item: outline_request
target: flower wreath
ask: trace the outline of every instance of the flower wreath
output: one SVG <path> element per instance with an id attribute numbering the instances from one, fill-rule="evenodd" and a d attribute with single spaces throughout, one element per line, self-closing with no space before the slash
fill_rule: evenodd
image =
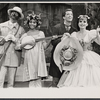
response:
<path id="1" fill-rule="evenodd" d="M 54 52 L 53 58 L 55 63 L 58 67 L 61 72 L 63 71 L 61 70 L 73 70 L 77 68 L 79 63 L 82 61 L 83 55 L 83 49 L 79 42 L 76 38 L 72 37 L 67 37 L 65 38 L 59 43 L 57 45 Z"/>
<path id="2" fill-rule="evenodd" d="M 36 20 L 38 24 L 38 26 L 41 25 L 42 21 L 41 23 L 41 16 L 40 18 L 41 14 L 41 13 L 37 15 L 37 14 L 34 13 L 34 11 L 28 11 L 31 13 L 28 13 L 28 14 L 25 21 L 24 20 L 24 25 L 27 25 L 30 20 Z"/>
<path id="3" fill-rule="evenodd" d="M 81 17 L 82 19 L 85 18 L 89 19 L 91 18 L 87 15 L 80 15 L 78 16 L 79 20 Z"/>
<path id="4" fill-rule="evenodd" d="M 60 55 L 60 59 L 62 63 L 64 66 L 68 66 L 74 62 L 77 57 L 77 50 L 73 48 L 70 46 L 64 46 L 61 50 Z"/>

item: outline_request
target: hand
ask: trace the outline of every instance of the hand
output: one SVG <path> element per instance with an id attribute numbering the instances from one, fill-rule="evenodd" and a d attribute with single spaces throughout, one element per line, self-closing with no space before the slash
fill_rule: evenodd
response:
<path id="1" fill-rule="evenodd" d="M 52 38 L 52 40 L 54 40 L 59 37 L 57 35 L 53 35 Z"/>
<path id="2" fill-rule="evenodd" d="M 68 33 L 64 33 L 63 36 L 67 36 L 69 37 L 72 36 Z"/>
<path id="3" fill-rule="evenodd" d="M 15 36 L 13 35 L 12 34 L 11 39 L 14 43 L 16 40 Z"/>
<path id="4" fill-rule="evenodd" d="M 70 37 L 71 35 L 68 33 L 64 33 L 62 38 L 60 39 L 62 40 L 66 38 L 66 37 Z"/>
<path id="5" fill-rule="evenodd" d="M 5 38 L 6 42 L 7 41 L 11 40 L 12 35 L 10 34 L 8 34 Z"/>

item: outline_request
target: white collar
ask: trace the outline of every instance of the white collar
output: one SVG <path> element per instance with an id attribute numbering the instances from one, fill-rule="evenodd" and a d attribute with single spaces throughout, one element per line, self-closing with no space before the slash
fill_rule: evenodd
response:
<path id="1" fill-rule="evenodd" d="M 70 27 L 71 25 L 71 23 L 69 23 L 64 20 L 64 24 L 66 27 Z"/>
<path id="2" fill-rule="evenodd" d="M 9 20 L 8 24 L 9 22 L 9 26 L 12 30 L 12 28 L 17 28 L 18 27 L 18 23 L 17 22 L 13 23 Z"/>

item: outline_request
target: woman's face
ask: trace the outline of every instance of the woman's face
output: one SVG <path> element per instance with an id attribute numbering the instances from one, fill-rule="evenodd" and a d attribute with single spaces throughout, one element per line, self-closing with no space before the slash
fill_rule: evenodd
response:
<path id="1" fill-rule="evenodd" d="M 88 27 L 87 19 L 85 18 L 81 19 L 79 19 L 79 21 L 78 25 L 80 29 L 86 29 L 87 25 Z"/>
<path id="2" fill-rule="evenodd" d="M 30 19 L 29 24 L 30 29 L 35 29 L 37 25 L 37 22 L 35 20 L 31 20 Z"/>

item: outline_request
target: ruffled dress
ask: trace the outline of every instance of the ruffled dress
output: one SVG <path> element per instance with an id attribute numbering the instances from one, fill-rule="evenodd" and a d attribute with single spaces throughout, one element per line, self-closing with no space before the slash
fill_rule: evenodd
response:
<path id="1" fill-rule="evenodd" d="M 62 76 L 58 84 L 58 87 L 87 87 L 96 86 L 100 86 L 100 56 L 96 53 L 90 50 L 89 47 L 92 41 L 97 41 L 95 42 L 99 43 L 99 39 L 98 41 L 97 36 L 98 36 L 96 30 L 90 30 L 92 31 L 87 31 L 87 32 L 84 38 L 83 39 L 84 43 L 83 50 L 83 58 L 81 62 L 76 66 L 78 66 L 77 69 L 76 69 L 69 71 L 65 71 L 65 72 Z M 77 32 L 73 32 L 72 35 L 74 37 L 80 41 L 77 36 Z M 64 74 L 67 75 L 64 80 Z"/>

